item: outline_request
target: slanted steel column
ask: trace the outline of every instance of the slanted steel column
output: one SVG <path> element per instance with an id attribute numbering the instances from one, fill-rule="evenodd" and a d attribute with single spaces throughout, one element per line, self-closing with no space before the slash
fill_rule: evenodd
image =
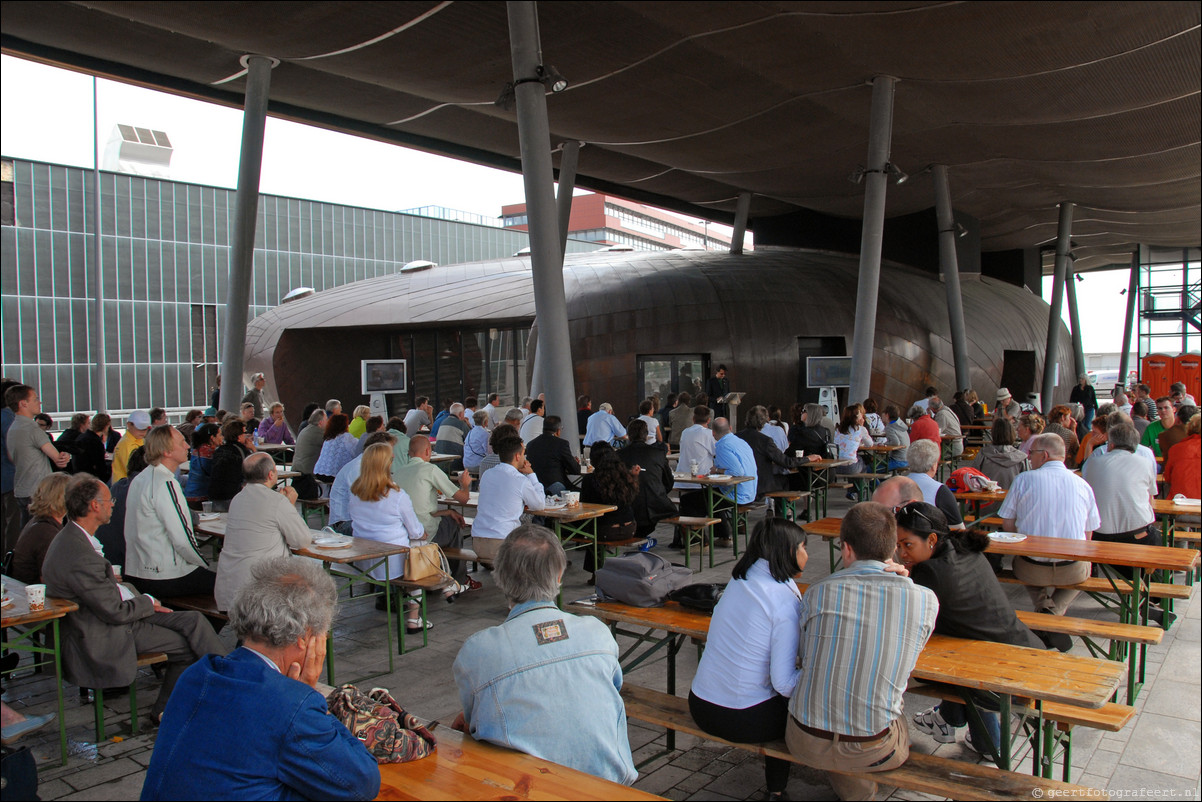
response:
<path id="1" fill-rule="evenodd" d="M 1074 354 L 1074 372 L 1073 379 L 1075 384 L 1080 375 L 1086 372 L 1085 362 L 1075 286 L 1076 282 L 1076 274 L 1068 271 L 1066 277 L 1066 290 L 1070 319 L 1071 335 Z"/>
<path id="2" fill-rule="evenodd" d="M 577 141 L 570 141 L 563 144 L 558 186 L 557 206 L 561 254 L 566 255 L 566 241 L 568 237 L 571 210 L 581 143 Z"/>
<path id="3" fill-rule="evenodd" d="M 970 366 L 967 352 L 965 323 L 956 249 L 956 231 L 951 201 L 947 166 L 934 164 L 932 171 L 935 186 L 937 222 L 940 253 L 940 265 L 945 287 L 957 390 L 963 390 L 971 387 Z"/>
<path id="4" fill-rule="evenodd" d="M 740 194 L 738 198 L 734 225 L 729 253 L 733 255 L 741 255 L 743 251 L 743 241 L 745 235 L 751 200 L 751 193 L 745 192 Z"/>
<path id="5" fill-rule="evenodd" d="M 94 137 L 94 155 L 92 213 L 93 240 L 90 255 L 92 288 L 94 305 L 92 327 L 92 336 L 94 360 L 93 372 L 92 405 L 97 412 L 107 412 L 107 361 L 104 318 L 104 287 L 101 221 L 101 179 L 99 165 L 100 154 L 98 130 L 98 79 L 93 75 Z"/>
<path id="6" fill-rule="evenodd" d="M 507 8 L 517 110 L 517 120 L 527 209 L 536 315 L 539 327 L 538 346 L 543 366 L 541 377 L 546 395 L 548 414 L 558 414 L 563 420 L 563 435 L 576 453 L 579 447 L 575 406 L 574 381 L 562 266 L 562 251 L 559 241 L 545 87 L 536 77 L 541 60 L 536 3 L 527 0 L 507 2 Z"/>
<path id="7" fill-rule="evenodd" d="M 573 195 L 581 142 L 571 141 L 563 144 L 558 186 L 557 207 L 561 259 L 560 264 L 561 270 L 566 254 L 566 242 L 568 235 Z M 535 346 L 534 352 L 530 395 L 535 397 L 544 391 L 543 380 L 544 367 L 542 353 L 537 347 L 537 337 L 538 320 L 536 316 L 535 325 L 535 332 L 530 340 L 530 345 Z"/>
<path id="8" fill-rule="evenodd" d="M 219 398 L 221 408 L 236 412 L 242 396 L 245 343 L 253 268 L 253 257 L 265 124 L 268 103 L 271 71 L 276 61 L 263 55 L 243 56 L 242 61 L 248 70 L 245 107 L 234 215 L 234 230 L 230 257 L 230 272 L 226 303 L 226 322 L 223 335 L 221 367 L 222 384 Z"/>
<path id="9" fill-rule="evenodd" d="M 877 308 L 887 179 L 887 166 L 890 158 L 893 102 L 896 78 L 884 75 L 875 77 L 873 84 L 868 155 L 865 177 L 866 184 L 852 353 L 852 373 L 848 399 L 851 404 L 861 401 L 870 395 Z"/>
<path id="10" fill-rule="evenodd" d="M 1120 353 L 1119 374 L 1119 380 L 1125 389 L 1129 367 L 1129 355 L 1131 338 L 1139 288 L 1139 249 L 1137 248 L 1132 254 L 1129 281 L 1127 292 L 1127 303 L 1123 337 Z"/>
<path id="11" fill-rule="evenodd" d="M 1056 385 L 1056 366 L 1058 355 L 1064 289 L 1068 265 L 1073 214 L 1073 203 L 1063 202 L 1059 206 L 1059 215 L 1052 297 L 1050 309 L 1041 392 L 1041 401 L 1042 411 L 1046 416 L 1054 405 L 1053 393 Z"/>

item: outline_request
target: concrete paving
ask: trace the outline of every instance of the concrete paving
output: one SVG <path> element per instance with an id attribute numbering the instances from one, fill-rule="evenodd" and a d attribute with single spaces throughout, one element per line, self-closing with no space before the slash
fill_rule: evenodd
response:
<path id="1" fill-rule="evenodd" d="M 1200 701 L 1202 697 L 1202 608 L 1196 591 L 1189 601 L 1176 603 L 1179 617 L 1160 645 L 1149 648 L 1146 686 L 1136 703 L 1138 718 L 1120 733 L 1104 733 L 1078 728 L 1074 736 L 1072 781 L 1138 798 L 1198 799 L 1202 766 Z M 142 670 L 137 688 L 143 734 L 129 736 L 129 697 L 105 698 L 108 740 L 96 744 L 91 704 L 81 704 L 75 686 L 64 687 L 70 756 L 66 766 L 59 766 L 57 730 L 51 727 L 26 739 L 41 766 L 39 795 L 46 800 L 137 799 L 156 738 L 147 714 L 159 687 L 150 669 Z M 395 658 L 395 672 L 362 683 L 368 687 L 388 687 L 404 706 L 423 718 L 449 723 L 461 707 L 450 667 L 465 636 L 503 620 L 507 609 L 488 572 L 473 575 L 485 584 L 483 590 L 461 596 L 454 605 L 432 599 L 430 645 Z M 743 750 L 725 747 L 680 734 L 673 749 L 642 767 L 635 787 L 676 800 L 752 800 L 764 797 L 763 764 Z M 339 682 L 386 669 L 384 614 L 375 610 L 372 600 L 343 599 L 335 628 Z M 54 679 L 21 670 L 5 684 L 5 700 L 16 709 L 37 715 L 54 709 Z M 787 791 L 790 798 L 803 800 L 834 798 L 822 772 L 794 765 Z M 636 763 L 666 750 L 665 731 L 631 722 L 629 732 Z M 958 759 L 977 760 L 961 742 L 943 745 L 912 729 L 913 750 Z M 642 665 L 628 676 L 631 682 L 666 691 L 666 667 L 662 659 Z M 574 600 L 592 594 L 577 553 L 565 579 L 564 600 Z M 805 581 L 812 582 L 828 574 L 825 543 L 812 537 Z M 688 646 L 679 652 L 677 693 L 685 696 L 697 665 L 697 652 Z M 1072 615 L 1113 620 L 1113 614 L 1083 595 L 1073 604 Z M 728 581 L 732 554 L 718 550 L 727 563 L 698 572 L 697 581 Z M 667 527 L 659 528 L 657 551 L 677 563 L 683 555 L 666 547 L 673 536 Z M 877 799 L 905 800 L 934 798 L 881 786 Z M 1017 609 L 1030 609 L 1029 598 L 1021 586 L 1005 586 Z M 932 704 L 926 698 L 907 696 L 907 716 Z M 832 515 L 842 515 L 849 503 L 832 499 Z M 1025 755 L 1017 770 L 1030 770 L 1030 755 Z M 1072 653 L 1089 656 L 1078 639 Z"/>

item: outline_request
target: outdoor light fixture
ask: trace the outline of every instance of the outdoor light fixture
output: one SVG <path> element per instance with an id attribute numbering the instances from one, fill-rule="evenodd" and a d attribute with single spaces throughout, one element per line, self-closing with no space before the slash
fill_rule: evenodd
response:
<path id="1" fill-rule="evenodd" d="M 848 176 L 848 180 L 853 183 L 859 184 L 863 183 L 865 174 L 868 172 L 864 166 L 860 165 Z"/>
<path id="2" fill-rule="evenodd" d="M 886 173 L 894 176 L 895 184 L 900 185 L 906 183 L 909 179 L 909 175 L 891 162 L 886 164 L 885 169 Z"/>
<path id="3" fill-rule="evenodd" d="M 956 222 L 955 226 L 958 238 L 963 238 L 967 236 L 969 232 L 962 223 Z"/>
<path id="4" fill-rule="evenodd" d="M 887 163 L 883 170 L 872 170 L 860 165 L 849 175 L 848 180 L 857 184 L 863 183 L 865 175 L 871 173 L 883 173 L 894 176 L 895 183 L 899 185 L 903 184 L 909 180 L 909 175 L 892 163 Z"/>
<path id="5" fill-rule="evenodd" d="M 510 111 L 514 105 L 516 99 L 515 90 L 517 85 L 536 82 L 541 83 L 553 94 L 563 92 L 569 85 L 567 79 L 553 66 L 538 65 L 535 77 L 519 79 L 515 81 L 506 83 L 494 105 Z"/>

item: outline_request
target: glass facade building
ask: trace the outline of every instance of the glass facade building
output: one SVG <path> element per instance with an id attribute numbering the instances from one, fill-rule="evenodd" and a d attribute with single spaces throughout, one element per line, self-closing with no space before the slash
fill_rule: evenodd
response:
<path id="1" fill-rule="evenodd" d="M 59 414 L 80 410 L 206 406 L 220 362 L 234 211 L 234 190 L 121 173 L 100 171 L 102 288 L 92 277 L 94 173 L 87 169 L 7 158 L 2 160 L 0 259 L 0 301 L 3 320 L 2 373 L 37 387 L 47 410 Z M 259 201 L 250 317 L 263 313 L 296 288 L 324 289 L 392 273 L 413 259 L 447 264 L 508 257 L 529 244 L 526 232 L 444 218 L 353 207 L 263 194 Z M 98 296 L 102 294 L 107 400 L 94 397 L 93 367 L 98 357 L 93 335 Z M 596 244 L 569 241 L 568 252 L 596 250 Z"/>

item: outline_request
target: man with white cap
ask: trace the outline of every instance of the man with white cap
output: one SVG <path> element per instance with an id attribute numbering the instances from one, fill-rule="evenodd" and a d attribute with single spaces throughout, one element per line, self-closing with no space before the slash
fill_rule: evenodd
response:
<path id="1" fill-rule="evenodd" d="M 1021 414 L 1021 408 L 1019 404 L 1014 401 L 1008 388 L 1003 387 L 998 389 L 996 396 L 996 403 L 994 413 L 994 417 L 1003 417 L 1014 423 Z"/>
<path id="2" fill-rule="evenodd" d="M 119 441 L 113 453 L 112 468 L 112 484 L 127 477 L 129 456 L 135 449 L 143 445 L 144 439 L 151 426 L 151 418 L 148 412 L 141 410 L 136 410 L 129 415 L 126 421 L 125 432 Z"/>
<path id="3" fill-rule="evenodd" d="M 260 372 L 255 374 L 251 377 L 252 389 L 247 392 L 240 402 L 245 403 L 251 403 L 254 407 L 254 418 L 257 420 L 263 420 L 265 411 L 265 403 L 263 392 L 266 382 L 264 374 Z"/>

